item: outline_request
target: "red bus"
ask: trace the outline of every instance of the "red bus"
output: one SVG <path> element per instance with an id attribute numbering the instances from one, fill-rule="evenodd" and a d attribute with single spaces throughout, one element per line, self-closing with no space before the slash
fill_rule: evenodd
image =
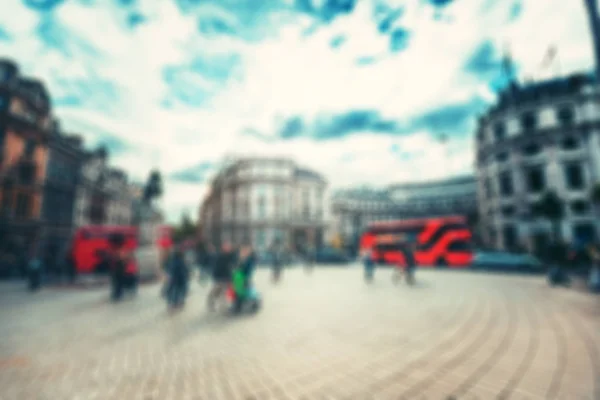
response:
<path id="1" fill-rule="evenodd" d="M 74 235 L 72 253 L 73 259 L 77 273 L 84 273 L 107 272 L 106 267 L 103 263 L 103 257 L 109 248 L 109 236 L 114 233 L 122 233 L 125 237 L 125 248 L 133 252 L 138 248 L 138 231 L 136 227 L 130 226 L 93 226 L 89 225 L 77 229 Z M 137 266 L 134 259 L 126 270 L 137 270 Z"/>
<path id="2" fill-rule="evenodd" d="M 472 241 L 472 235 L 464 217 L 460 216 L 450 216 L 446 217 L 377 222 L 370 224 L 361 237 L 360 246 L 361 251 L 372 249 L 375 260 L 380 263 L 399 265 L 404 265 L 404 257 L 399 245 L 400 242 L 411 242 L 416 243 L 415 260 L 418 266 L 447 266 L 456 268 L 469 266 L 473 260 Z"/>

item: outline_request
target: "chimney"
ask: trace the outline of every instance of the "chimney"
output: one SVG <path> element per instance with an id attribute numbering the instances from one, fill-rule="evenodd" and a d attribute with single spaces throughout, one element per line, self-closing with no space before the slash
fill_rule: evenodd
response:
<path id="1" fill-rule="evenodd" d="M 598 7 L 597 0 L 584 0 L 587 11 L 590 24 L 590 28 L 592 35 L 592 39 L 594 50 L 595 71 L 596 79 L 600 79 L 600 21 L 598 13 Z"/>

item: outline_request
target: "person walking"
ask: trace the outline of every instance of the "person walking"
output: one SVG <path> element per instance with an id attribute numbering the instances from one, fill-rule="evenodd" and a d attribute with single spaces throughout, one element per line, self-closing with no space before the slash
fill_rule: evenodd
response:
<path id="1" fill-rule="evenodd" d="M 216 257 L 213 270 L 213 286 L 208 294 L 207 303 L 210 311 L 215 311 L 215 302 L 225 294 L 231 281 L 232 273 L 235 260 L 235 256 L 232 248 L 229 243 L 225 242 L 222 246 L 221 250 Z"/>
<path id="2" fill-rule="evenodd" d="M 272 279 L 275 283 L 280 281 L 283 268 L 283 249 L 279 239 L 276 239 L 273 243 L 271 250 L 272 258 Z"/>
<path id="3" fill-rule="evenodd" d="M 212 271 L 215 256 L 214 252 L 214 248 L 211 243 L 206 244 L 202 243 L 199 248 L 197 254 L 199 269 L 199 280 L 201 284 L 206 283 Z"/>
<path id="4" fill-rule="evenodd" d="M 372 282 L 374 278 L 374 275 L 375 265 L 373 257 L 374 257 L 373 250 L 369 248 L 363 253 L 364 274 L 365 278 L 365 279 L 368 283 Z"/>
<path id="5" fill-rule="evenodd" d="M 39 254 L 39 251 L 35 245 L 32 253 L 28 262 L 28 276 L 29 290 L 33 292 L 37 291 L 41 285 L 42 265 L 43 267 L 42 259 Z"/>
<path id="6" fill-rule="evenodd" d="M 315 251 L 313 247 L 309 245 L 304 247 L 305 268 L 307 273 L 311 273 L 313 271 L 314 267 L 314 259 L 316 251 Z"/>
<path id="7" fill-rule="evenodd" d="M 600 293 L 600 243 L 596 242 L 589 245 L 588 250 L 591 265 L 588 284 L 590 290 L 594 293 Z"/>
<path id="8" fill-rule="evenodd" d="M 252 286 L 252 279 L 256 264 L 256 256 L 251 246 L 244 246 L 240 252 L 240 257 L 239 272 L 243 282 L 240 283 L 241 287 L 236 288 L 233 310 L 235 313 L 239 313 L 242 309 L 248 292 Z"/>
<path id="9" fill-rule="evenodd" d="M 548 278 L 551 285 L 570 285 L 570 279 L 565 269 L 565 266 L 568 261 L 568 256 L 569 250 L 565 243 L 558 240 L 553 240 L 548 247 L 546 259 L 550 266 Z"/>
<path id="10" fill-rule="evenodd" d="M 109 240 L 109 251 L 107 255 L 107 261 L 110 269 L 111 277 L 111 299 L 114 301 L 118 301 L 122 298 L 125 287 L 125 274 L 127 266 L 130 260 L 130 254 L 125 248 L 125 236 L 120 233 L 115 233 L 110 235 Z"/>
<path id="11" fill-rule="evenodd" d="M 185 255 L 181 243 L 177 243 L 169 259 L 167 267 L 168 280 L 166 294 L 167 301 L 170 306 L 174 308 L 182 307 L 184 305 L 188 290 L 189 273 L 189 269 L 185 259 Z"/>
<path id="12" fill-rule="evenodd" d="M 405 273 L 406 281 L 409 285 L 413 285 L 415 282 L 415 275 L 414 277 L 416 266 L 415 254 L 416 248 L 416 243 L 413 241 L 411 241 L 406 243 L 404 247 L 403 252 L 405 260 Z"/>

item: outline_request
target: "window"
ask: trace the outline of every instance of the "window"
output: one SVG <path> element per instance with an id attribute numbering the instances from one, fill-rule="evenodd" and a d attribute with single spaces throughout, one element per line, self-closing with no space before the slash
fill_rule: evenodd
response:
<path id="1" fill-rule="evenodd" d="M 35 141 L 31 140 L 33 139 L 28 139 L 25 146 L 24 153 L 27 158 L 29 158 L 33 156 L 35 149 L 36 146 Z"/>
<path id="2" fill-rule="evenodd" d="M 323 195 L 323 190 L 321 189 L 317 189 L 316 194 L 317 201 L 320 201 L 322 199 Z"/>
<path id="3" fill-rule="evenodd" d="M 303 192 L 303 201 L 306 205 L 309 201 L 309 193 L 308 189 L 304 189 Z"/>
<path id="4" fill-rule="evenodd" d="M 261 194 L 259 197 L 258 202 L 258 206 L 257 211 L 258 209 L 258 214 L 259 218 L 264 218 L 266 215 L 266 201 L 265 196 Z"/>
<path id="5" fill-rule="evenodd" d="M 30 163 L 24 163 L 20 165 L 19 170 L 19 175 L 20 181 L 24 184 L 32 184 L 35 179 L 35 166 Z"/>
<path id="6" fill-rule="evenodd" d="M 462 241 L 454 241 L 449 244 L 447 248 L 448 251 L 457 252 L 468 252 L 473 250 L 470 244 L 466 242 Z"/>
<path id="7" fill-rule="evenodd" d="M 509 196 L 513 195 L 514 191 L 512 176 L 510 172 L 508 171 L 504 171 L 506 172 L 501 173 L 499 179 L 500 193 L 504 196 Z"/>
<path id="8" fill-rule="evenodd" d="M 541 151 L 541 147 L 539 144 L 535 143 L 530 143 L 523 148 L 523 154 L 526 156 L 533 156 L 539 154 Z"/>
<path id="9" fill-rule="evenodd" d="M 485 196 L 489 199 L 490 198 L 493 196 L 491 185 L 491 183 L 489 179 L 486 179 L 484 183 Z"/>
<path id="10" fill-rule="evenodd" d="M 545 172 L 543 166 L 538 166 L 527 169 L 525 174 L 526 176 L 527 188 L 529 192 L 534 193 L 539 193 L 545 189 Z"/>
<path id="11" fill-rule="evenodd" d="M 12 208 L 12 204 L 13 192 L 12 184 L 8 183 L 5 183 L 2 193 L 2 196 L 1 201 L 2 199 L 0 211 L 6 212 Z"/>
<path id="12" fill-rule="evenodd" d="M 530 112 L 522 115 L 521 120 L 521 126 L 523 130 L 527 132 L 530 131 L 534 130 L 537 126 L 537 117 L 534 113 Z"/>
<path id="13" fill-rule="evenodd" d="M 499 141 L 504 139 L 506 135 L 505 125 L 502 123 L 496 123 L 494 126 L 494 137 L 496 141 Z"/>
<path id="14" fill-rule="evenodd" d="M 504 217 L 509 218 L 514 216 L 516 212 L 516 211 L 514 206 L 505 206 L 501 208 L 501 212 Z"/>
<path id="15" fill-rule="evenodd" d="M 479 129 L 476 134 L 477 141 L 482 142 L 484 139 L 483 131 L 480 129 Z"/>
<path id="16" fill-rule="evenodd" d="M 596 231 L 593 224 L 585 223 L 581 223 L 583 224 L 578 224 L 574 226 L 573 233 L 574 238 L 575 237 L 576 241 L 584 243 L 588 243 L 596 240 Z"/>
<path id="17" fill-rule="evenodd" d="M 17 218 L 26 218 L 30 216 L 31 208 L 31 197 L 24 193 L 20 193 L 17 195 L 16 214 Z"/>
<path id="18" fill-rule="evenodd" d="M 572 202 L 571 201 L 570 207 L 573 214 L 578 215 L 586 214 L 589 210 L 589 206 L 587 202 L 582 200 L 576 200 Z"/>
<path id="19" fill-rule="evenodd" d="M 573 125 L 574 119 L 574 113 L 572 108 L 570 107 L 566 106 L 561 108 L 557 111 L 557 118 L 561 125 L 564 126 L 569 126 Z"/>
<path id="20" fill-rule="evenodd" d="M 517 245 L 517 234 L 515 226 L 511 225 L 505 225 L 503 228 L 502 232 L 504 248 L 507 249 L 512 249 L 516 247 Z"/>
<path id="21" fill-rule="evenodd" d="M 508 160 L 509 156 L 510 155 L 506 152 L 502 152 L 498 154 L 497 153 L 496 158 L 497 162 L 504 162 Z"/>
<path id="22" fill-rule="evenodd" d="M 584 179 L 583 172 L 582 168 L 580 164 L 567 164 L 564 169 L 565 173 L 565 177 L 568 189 L 575 190 L 583 189 L 584 185 Z"/>
<path id="23" fill-rule="evenodd" d="M 302 216 L 306 219 L 310 218 L 310 214 L 308 205 L 305 204 L 303 208 Z"/>
<path id="24" fill-rule="evenodd" d="M 562 141 L 561 145 L 562 149 L 567 150 L 574 150 L 578 148 L 579 147 L 579 143 L 577 139 L 573 137 L 567 137 Z"/>

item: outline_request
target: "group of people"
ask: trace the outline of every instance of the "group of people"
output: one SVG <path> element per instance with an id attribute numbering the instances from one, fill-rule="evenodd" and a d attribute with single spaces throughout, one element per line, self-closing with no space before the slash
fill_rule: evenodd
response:
<path id="1" fill-rule="evenodd" d="M 248 296 L 249 290 L 252 286 L 252 278 L 256 263 L 255 251 L 248 245 L 235 250 L 229 243 L 224 243 L 218 252 L 211 246 L 198 251 L 196 261 L 200 268 L 200 281 L 204 282 L 207 276 L 212 276 L 213 285 L 208 294 L 207 303 L 209 310 L 214 311 L 219 300 L 224 298 L 229 290 L 233 290 L 233 312 L 240 312 Z M 167 277 L 162 293 L 173 307 L 180 307 L 184 305 L 189 285 L 189 279 L 191 270 L 186 260 L 184 247 L 180 244 L 176 244 L 166 259 L 163 267 Z"/>
<path id="2" fill-rule="evenodd" d="M 600 292 L 600 243 L 589 243 L 585 246 L 569 246 L 567 242 L 563 241 L 552 241 L 544 250 L 540 257 L 549 267 L 548 274 L 548 279 L 551 285 L 568 285 L 570 282 L 570 274 L 577 271 L 581 266 L 585 269 L 590 266 L 588 282 L 589 289 L 594 292 Z"/>
<path id="3" fill-rule="evenodd" d="M 403 262 L 396 266 L 396 272 L 393 276 L 393 278 L 397 283 L 401 278 L 401 270 L 407 283 L 411 285 L 415 283 L 415 271 L 417 266 L 415 257 L 416 243 L 409 241 L 398 243 L 398 249 L 403 256 Z M 362 256 L 365 274 L 365 280 L 368 282 L 372 282 L 374 278 L 374 274 L 377 261 L 375 256 L 376 254 L 373 248 L 368 248 L 363 252 Z"/>

